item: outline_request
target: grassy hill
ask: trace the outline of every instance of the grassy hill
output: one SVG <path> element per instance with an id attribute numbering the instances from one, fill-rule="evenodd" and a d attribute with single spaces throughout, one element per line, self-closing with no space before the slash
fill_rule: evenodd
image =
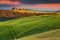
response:
<path id="1" fill-rule="evenodd" d="M 10 40 L 22 38 L 28 36 L 36 34 L 41 33 L 52 30 L 59 29 L 60 29 L 60 17 L 56 16 L 32 16 L 30 17 L 20 18 L 7 21 L 3 22 L 0 22 L 0 40 Z"/>

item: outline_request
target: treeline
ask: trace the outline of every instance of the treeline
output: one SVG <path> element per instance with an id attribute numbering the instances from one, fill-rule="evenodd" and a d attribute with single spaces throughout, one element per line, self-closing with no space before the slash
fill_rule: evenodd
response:
<path id="1" fill-rule="evenodd" d="M 28 14 L 28 12 L 24 12 L 23 14 L 23 12 L 19 12 L 15 11 L 14 13 L 14 11 L 6 10 L 0 10 L 0 18 L 18 18 L 23 17 L 34 16 L 45 15 L 53 15 L 58 14 L 54 12 L 50 13 L 44 12 L 46 13 L 41 12 L 40 14 L 40 12 L 38 13 L 34 12 L 36 13 L 29 12 Z"/>

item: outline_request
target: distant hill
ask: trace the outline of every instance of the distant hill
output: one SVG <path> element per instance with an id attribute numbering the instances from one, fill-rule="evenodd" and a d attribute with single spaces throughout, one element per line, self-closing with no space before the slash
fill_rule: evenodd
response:
<path id="1" fill-rule="evenodd" d="M 30 9 L 28 10 L 33 10 L 41 12 L 60 12 L 60 10 L 48 9 L 36 9 L 32 8 L 34 9 Z"/>
<path id="2" fill-rule="evenodd" d="M 59 10 L 55 12 L 60 12 L 60 10 Z"/>

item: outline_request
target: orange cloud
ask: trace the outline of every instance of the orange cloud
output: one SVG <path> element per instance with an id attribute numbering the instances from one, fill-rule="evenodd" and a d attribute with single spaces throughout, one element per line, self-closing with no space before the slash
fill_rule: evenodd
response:
<path id="1" fill-rule="evenodd" d="M 33 5 L 24 5 L 19 8 L 36 8 L 47 9 L 60 9 L 60 4 L 37 4 Z"/>
<path id="2" fill-rule="evenodd" d="M 19 5 L 21 3 L 17 1 L 0 1 L 0 4 L 4 4 L 13 5 Z"/>

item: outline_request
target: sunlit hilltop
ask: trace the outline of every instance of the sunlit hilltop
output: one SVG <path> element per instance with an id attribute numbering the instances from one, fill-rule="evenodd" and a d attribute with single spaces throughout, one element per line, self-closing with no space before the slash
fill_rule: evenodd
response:
<path id="1" fill-rule="evenodd" d="M 44 13 L 46 14 L 47 13 L 57 13 L 55 12 L 44 12 L 43 10 L 43 12 L 41 11 L 32 10 L 28 9 L 17 9 L 15 6 L 14 8 L 13 6 L 12 11 L 16 12 L 27 13 L 38 13 L 36 14 L 41 13 L 43 14 Z M 58 15 L 60 12 L 57 12 Z"/>
<path id="2" fill-rule="evenodd" d="M 47 12 L 39 11 L 28 9 L 18 9 L 15 7 L 14 7 L 10 10 L 0 10 L 0 18 L 17 18 L 30 16 L 34 16 L 45 15 L 49 15 L 47 16 L 51 15 L 55 15 L 60 14 L 60 12 Z"/>

